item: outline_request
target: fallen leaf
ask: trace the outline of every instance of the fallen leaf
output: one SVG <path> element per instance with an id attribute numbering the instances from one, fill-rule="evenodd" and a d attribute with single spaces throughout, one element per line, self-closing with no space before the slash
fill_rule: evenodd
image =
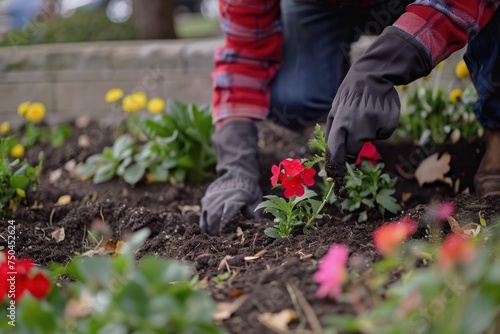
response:
<path id="1" fill-rule="evenodd" d="M 236 311 L 243 305 L 247 298 L 247 296 L 243 295 L 231 302 L 222 302 L 217 304 L 216 310 L 214 316 L 214 320 L 219 321 L 225 320 L 230 318 L 232 314 Z"/>
<path id="2" fill-rule="evenodd" d="M 481 230 L 481 225 L 474 223 L 468 223 L 461 227 L 459 223 L 451 216 L 446 218 L 450 226 L 453 233 L 459 234 L 465 237 L 470 238 L 474 238 L 478 236 Z"/>
<path id="3" fill-rule="evenodd" d="M 69 195 L 64 195 L 60 197 L 59 198 L 57 202 L 57 205 L 66 205 L 71 203 L 71 196 Z"/>
<path id="4" fill-rule="evenodd" d="M 260 314 L 257 317 L 260 322 L 264 325 L 272 330 L 276 331 L 280 333 L 287 332 L 289 331 L 288 324 L 294 320 L 298 318 L 298 314 L 296 311 L 289 309 L 285 309 L 277 313 L 272 314 L 267 312 Z"/>
<path id="5" fill-rule="evenodd" d="M 57 229 L 51 233 L 51 237 L 58 243 L 64 240 L 65 238 L 65 232 L 64 227 L 60 227 L 62 228 Z"/>
<path id="6" fill-rule="evenodd" d="M 218 267 L 218 271 L 223 270 L 221 269 L 227 268 L 228 271 L 230 271 L 228 262 L 226 261 L 234 258 L 234 256 L 226 255 L 221 261 Z"/>
<path id="7" fill-rule="evenodd" d="M 125 242 L 120 240 L 116 244 L 114 255 L 115 253 L 115 255 L 120 253 L 120 251 L 125 244 Z"/>
<path id="8" fill-rule="evenodd" d="M 470 238 L 476 238 L 479 234 L 481 230 L 481 225 L 474 223 L 469 223 L 465 225 L 462 228 L 464 235 Z"/>
<path id="9" fill-rule="evenodd" d="M 402 202 L 404 203 L 408 201 L 412 196 L 412 193 L 406 192 L 407 193 L 402 193 L 401 198 Z"/>
<path id="10" fill-rule="evenodd" d="M 236 232 L 237 237 L 241 237 L 241 239 L 240 243 L 243 244 L 245 240 L 245 237 L 243 231 L 240 226 L 238 226 Z"/>
<path id="11" fill-rule="evenodd" d="M 200 205 L 179 205 L 179 207 L 178 207 L 180 210 L 182 215 L 184 215 L 188 212 L 200 213 L 201 209 Z"/>
<path id="12" fill-rule="evenodd" d="M 431 183 L 439 181 L 449 184 L 451 187 L 452 183 L 451 178 L 443 176 L 450 170 L 449 164 L 451 160 L 451 155 L 446 152 L 439 158 L 438 152 L 432 155 L 423 160 L 417 168 L 415 172 L 415 177 L 418 182 L 420 187 L 426 183 Z"/>

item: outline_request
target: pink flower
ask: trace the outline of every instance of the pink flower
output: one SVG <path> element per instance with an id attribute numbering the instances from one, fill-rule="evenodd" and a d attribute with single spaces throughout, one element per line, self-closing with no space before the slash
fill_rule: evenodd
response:
<path id="1" fill-rule="evenodd" d="M 285 175 L 281 172 L 281 164 L 279 165 L 273 165 L 271 169 L 272 173 L 271 182 L 271 184 L 274 188 L 278 182 L 278 181 L 280 178 Z"/>
<path id="2" fill-rule="evenodd" d="M 381 255 L 387 256 L 393 253 L 400 246 L 403 241 L 415 233 L 417 228 L 417 223 L 410 218 L 409 216 L 405 216 L 397 222 L 393 223 L 387 223 L 383 225 L 376 229 L 373 236 L 374 243 L 377 250 Z"/>
<path id="3" fill-rule="evenodd" d="M 364 159 L 369 160 L 374 167 L 378 163 L 376 162 L 382 158 L 374 144 L 370 142 L 365 142 L 361 149 L 361 150 L 358 155 L 357 159 L 355 163 L 357 165 L 361 164 L 363 158 Z"/>
<path id="4" fill-rule="evenodd" d="M 436 214 L 436 220 L 441 221 L 439 222 L 446 220 L 446 219 L 454 214 L 455 210 L 454 204 L 451 202 L 443 202 L 438 208 Z"/>
<path id="5" fill-rule="evenodd" d="M 347 246 L 340 244 L 333 244 L 329 251 L 321 260 L 318 270 L 313 277 L 314 281 L 320 285 L 316 294 L 318 298 L 325 298 L 327 295 L 333 299 L 340 297 L 342 290 L 342 284 L 346 277 L 346 262 L 349 254 L 349 250 Z"/>
<path id="6" fill-rule="evenodd" d="M 457 263 L 461 262 L 464 263 L 469 263 L 475 258 L 476 250 L 471 240 L 465 238 L 458 234 L 453 233 L 444 240 L 439 256 L 438 261 L 438 266 L 445 271 Z"/>

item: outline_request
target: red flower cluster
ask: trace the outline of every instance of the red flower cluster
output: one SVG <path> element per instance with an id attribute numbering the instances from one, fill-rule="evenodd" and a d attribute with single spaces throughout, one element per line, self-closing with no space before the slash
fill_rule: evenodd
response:
<path id="1" fill-rule="evenodd" d="M 306 168 L 299 159 L 286 159 L 281 161 L 279 165 L 273 165 L 271 169 L 273 175 L 271 178 L 271 183 L 274 187 L 280 181 L 284 189 L 284 195 L 286 198 L 290 198 L 294 196 L 302 196 L 305 191 L 304 186 L 313 186 L 315 182 L 313 178 L 317 172 L 312 168 Z"/>
<path id="2" fill-rule="evenodd" d="M 374 144 L 370 142 L 365 142 L 358 155 L 357 159 L 355 163 L 356 165 L 360 165 L 361 164 L 363 159 L 369 160 L 374 167 L 378 163 L 376 162 L 382 158 Z"/>
<path id="3" fill-rule="evenodd" d="M 458 263 L 469 263 L 473 261 L 477 253 L 476 248 L 471 240 L 465 238 L 458 234 L 452 233 L 443 242 L 442 248 L 440 252 L 438 260 L 438 264 L 441 269 L 446 270 L 450 268 L 454 265 Z"/>
<path id="4" fill-rule="evenodd" d="M 387 223 L 383 225 L 376 229 L 373 235 L 374 244 L 378 252 L 383 255 L 387 256 L 393 253 L 400 245 L 404 240 L 408 238 L 416 232 L 418 225 L 416 222 L 412 220 L 409 216 L 405 216 L 398 221 L 394 223 Z"/>
<path id="5" fill-rule="evenodd" d="M 8 253 L 4 252 L 0 256 L 0 303 L 6 296 L 15 301 L 18 301 L 26 291 L 29 291 L 33 297 L 39 300 L 43 299 L 48 293 L 51 287 L 51 284 L 47 277 L 41 272 L 35 273 L 33 271 L 34 264 L 31 260 L 27 259 L 18 260 L 16 259 L 8 261 Z"/>

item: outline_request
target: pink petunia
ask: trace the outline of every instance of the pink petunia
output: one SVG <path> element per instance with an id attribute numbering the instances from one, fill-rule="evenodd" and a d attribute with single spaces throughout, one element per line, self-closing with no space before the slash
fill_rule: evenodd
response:
<path id="1" fill-rule="evenodd" d="M 453 203 L 451 202 L 443 202 L 438 208 L 436 212 L 436 220 L 441 222 L 445 220 L 449 217 L 453 215 L 455 211 L 455 207 Z"/>
<path id="2" fill-rule="evenodd" d="M 328 296 L 333 299 L 337 298 L 341 295 L 342 289 L 342 284 L 347 275 L 346 270 L 346 263 L 349 254 L 349 250 L 347 246 L 340 244 L 333 244 L 329 251 L 321 260 L 318 270 L 313 277 L 314 281 L 320 285 L 316 294 L 318 298 L 324 298 Z"/>

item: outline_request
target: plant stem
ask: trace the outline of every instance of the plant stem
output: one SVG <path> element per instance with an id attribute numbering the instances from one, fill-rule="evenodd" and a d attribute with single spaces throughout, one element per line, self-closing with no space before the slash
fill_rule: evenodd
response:
<path id="1" fill-rule="evenodd" d="M 432 93 L 432 99 L 435 100 L 437 96 L 437 93 L 439 89 L 444 66 L 442 65 L 438 70 L 437 76 L 434 85 Z"/>
<path id="2" fill-rule="evenodd" d="M 327 194 L 326 195 L 318 208 L 318 209 L 309 219 L 305 225 L 305 227 L 309 227 L 312 223 L 317 215 L 321 212 L 330 197 L 334 187 L 334 182 L 332 182 L 332 183 Z"/>

